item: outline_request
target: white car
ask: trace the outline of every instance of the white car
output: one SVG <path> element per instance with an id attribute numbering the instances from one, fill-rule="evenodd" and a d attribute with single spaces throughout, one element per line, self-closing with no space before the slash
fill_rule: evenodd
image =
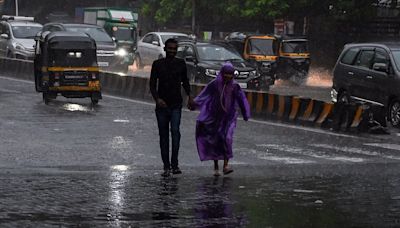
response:
<path id="1" fill-rule="evenodd" d="M 152 65 L 153 61 L 165 57 L 165 53 L 164 49 L 165 45 L 165 41 L 171 38 L 190 38 L 187 34 L 182 33 L 162 32 L 150 32 L 143 36 L 143 38 L 138 41 L 137 48 L 135 56 L 135 64 L 138 69 L 142 68 L 146 65 Z"/>
<path id="2" fill-rule="evenodd" d="M 38 23 L 34 22 L 34 18 L 30 17 L 14 16 L 8 16 L 4 15 L 0 22 L 0 56 L 5 56 L 5 57 L 22 59 L 31 60 L 34 58 L 34 39 L 37 33 L 42 30 L 42 25 Z"/>

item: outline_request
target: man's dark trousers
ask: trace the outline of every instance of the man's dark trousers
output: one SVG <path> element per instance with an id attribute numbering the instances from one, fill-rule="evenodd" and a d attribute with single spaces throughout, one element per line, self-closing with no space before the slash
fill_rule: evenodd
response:
<path id="1" fill-rule="evenodd" d="M 160 140 L 160 144 L 161 154 L 164 165 L 164 170 L 170 169 L 170 168 L 174 169 L 178 168 L 178 156 L 180 141 L 181 134 L 180 133 L 180 124 L 181 118 L 182 106 L 172 107 L 174 108 L 168 107 L 164 108 L 158 107 L 156 109 L 156 115 L 158 124 Z M 171 164 L 169 158 L 169 134 L 170 124 L 171 126 L 172 145 L 172 149 Z"/>

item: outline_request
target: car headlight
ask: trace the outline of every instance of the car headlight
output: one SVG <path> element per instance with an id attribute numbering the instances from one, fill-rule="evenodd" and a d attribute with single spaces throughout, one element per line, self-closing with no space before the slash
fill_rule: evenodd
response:
<path id="1" fill-rule="evenodd" d="M 206 69 L 205 73 L 207 76 L 214 77 L 218 77 L 216 76 L 220 73 L 218 72 L 220 71 L 211 69 Z"/>
<path id="2" fill-rule="evenodd" d="M 257 76 L 257 72 L 255 69 L 254 71 L 250 71 L 249 75 L 253 77 L 256 76 Z"/>
<path id="3" fill-rule="evenodd" d="M 25 50 L 25 48 L 22 44 L 18 43 L 14 43 L 14 45 L 15 49 L 20 50 Z"/>
<path id="4" fill-rule="evenodd" d="M 119 49 L 116 51 L 115 50 L 115 55 L 117 55 L 123 57 L 127 55 L 128 53 L 125 49 L 121 48 Z"/>

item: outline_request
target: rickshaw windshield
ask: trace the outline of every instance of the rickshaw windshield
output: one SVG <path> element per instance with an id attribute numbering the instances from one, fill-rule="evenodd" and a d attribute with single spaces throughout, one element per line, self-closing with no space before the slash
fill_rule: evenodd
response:
<path id="1" fill-rule="evenodd" d="M 248 54 L 257 55 L 271 56 L 275 56 L 277 52 L 276 49 L 276 45 L 274 41 L 276 40 L 272 39 L 268 39 L 250 38 L 247 45 L 247 50 Z"/>
<path id="2" fill-rule="evenodd" d="M 49 59 L 52 66 L 65 67 L 82 67 L 97 66 L 96 57 L 96 50 L 94 49 L 51 49 L 49 52 Z"/>
<path id="3" fill-rule="evenodd" d="M 308 53 L 308 46 L 306 41 L 288 41 L 282 43 L 282 51 L 285 53 Z"/>

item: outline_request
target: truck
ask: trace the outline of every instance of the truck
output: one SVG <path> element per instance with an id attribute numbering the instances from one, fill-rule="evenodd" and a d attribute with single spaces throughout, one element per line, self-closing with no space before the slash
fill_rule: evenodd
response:
<path id="1" fill-rule="evenodd" d="M 115 54 L 124 57 L 124 61 L 126 62 L 125 69 L 122 71 L 127 71 L 129 66 L 133 64 L 134 58 L 134 54 L 136 50 L 137 40 L 138 36 L 137 33 L 138 17 L 138 13 L 135 13 L 130 10 L 122 8 L 89 7 L 87 8 L 83 8 L 83 23 L 88 24 L 93 24 L 98 25 L 103 27 L 116 43 L 118 48 Z"/>

